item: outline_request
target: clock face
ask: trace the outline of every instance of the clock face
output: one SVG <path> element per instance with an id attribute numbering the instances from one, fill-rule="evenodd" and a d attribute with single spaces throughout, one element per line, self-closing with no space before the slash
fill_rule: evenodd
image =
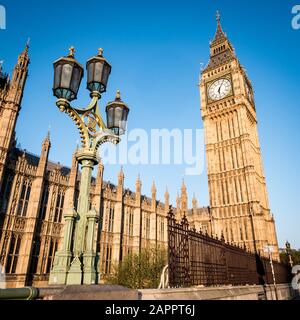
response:
<path id="1" fill-rule="evenodd" d="M 213 100 L 218 100 L 222 99 L 228 95 L 231 91 L 231 83 L 228 79 L 224 78 L 222 78 L 212 83 L 208 90 L 209 97 Z"/>

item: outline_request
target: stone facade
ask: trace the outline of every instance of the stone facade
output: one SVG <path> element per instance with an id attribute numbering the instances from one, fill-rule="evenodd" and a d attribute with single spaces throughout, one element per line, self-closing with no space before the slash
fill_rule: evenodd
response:
<path id="1" fill-rule="evenodd" d="M 210 44 L 210 60 L 206 68 L 202 72 L 200 81 L 201 107 L 202 116 L 204 124 L 206 140 L 206 151 L 210 200 L 211 224 L 212 232 L 220 237 L 223 233 L 226 240 L 235 244 L 243 246 L 244 244 L 252 251 L 256 250 L 262 253 L 265 245 L 272 245 L 275 249 L 274 258 L 279 259 L 278 248 L 274 218 L 270 211 L 257 128 L 257 116 L 252 85 L 244 69 L 240 63 L 230 42 L 222 29 L 219 15 L 215 39 Z"/>
<path id="2" fill-rule="evenodd" d="M 177 199 L 175 213 L 177 220 L 186 215 L 192 228 L 220 236 L 223 234 L 226 240 L 240 246 L 246 245 L 248 249 L 261 251 L 264 245 L 269 244 L 276 248 L 275 258 L 278 258 L 278 249 L 274 219 L 270 212 L 257 131 L 257 121 L 252 86 L 218 20 L 217 32 L 214 40 L 211 44 L 211 56 L 208 66 L 203 70 L 200 85 L 202 113 L 206 135 L 206 147 L 210 201 L 210 207 L 204 208 L 199 207 L 196 198 L 192 198 L 192 208 L 188 209 L 188 193 L 184 181 Z M 61 243 L 64 223 L 63 213 L 76 208 L 79 190 L 80 174 L 75 152 L 72 159 L 72 167 L 68 168 L 49 160 L 51 144 L 49 133 L 42 143 L 41 154 L 38 156 L 16 147 L 15 128 L 22 101 L 28 70 L 29 62 L 28 45 L 21 53 L 11 79 L 0 68 L 0 264 L 6 268 L 8 287 L 21 287 L 25 285 L 46 286 L 56 253 Z M 96 175 L 93 179 L 90 200 L 91 207 L 96 209 L 98 216 L 94 244 L 98 257 L 97 270 L 101 281 L 102 275 L 110 273 L 113 265 L 122 260 L 129 252 L 137 253 L 146 247 L 167 247 L 167 214 L 170 207 L 169 194 L 166 190 L 163 204 L 157 200 L 155 182 L 152 187 L 151 197 L 142 196 L 142 181 L 137 177 L 135 192 L 124 188 L 124 171 L 120 171 L 116 185 L 103 181 L 104 166 L 100 163 Z M 222 80 L 229 84 L 229 91 L 222 99 L 213 100 L 208 93 L 212 85 L 217 79 L 222 79 L 219 90 L 215 85 L 217 96 L 223 86 Z"/>
<path id="3" fill-rule="evenodd" d="M 0 173 L 0 265 L 5 267 L 7 274 L 6 279 L 9 287 L 20 287 L 26 285 L 33 285 L 42 286 L 47 284 L 55 253 L 61 244 L 64 223 L 63 212 L 77 206 L 80 178 L 80 174 L 75 152 L 72 159 L 72 167 L 68 168 L 48 160 L 51 145 L 49 133 L 42 143 L 41 154 L 38 156 L 16 147 L 15 128 L 18 114 L 21 108 L 21 103 L 27 77 L 29 61 L 28 46 L 23 51 L 20 55 L 11 80 L 0 70 L 0 148 L 1 152 Z M 151 197 L 147 197 L 142 194 L 142 181 L 137 177 L 135 193 L 125 188 L 124 183 L 125 178 L 123 170 L 119 172 L 117 185 L 103 181 L 104 166 L 99 163 L 96 177 L 93 179 L 89 205 L 97 210 L 99 216 L 94 245 L 99 256 L 98 271 L 100 276 L 112 272 L 112 266 L 120 261 L 128 252 L 137 253 L 145 247 L 156 247 L 167 248 L 167 215 L 169 208 L 169 192 L 165 193 L 165 204 L 156 199 L 156 187 L 153 182 Z"/>

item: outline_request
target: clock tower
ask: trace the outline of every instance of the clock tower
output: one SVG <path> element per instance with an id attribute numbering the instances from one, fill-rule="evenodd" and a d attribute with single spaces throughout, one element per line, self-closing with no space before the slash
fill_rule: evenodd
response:
<path id="1" fill-rule="evenodd" d="M 278 246 L 274 219 L 270 211 L 257 128 L 257 117 L 252 84 L 237 57 L 234 49 L 227 36 L 222 30 L 219 13 L 217 13 L 217 30 L 214 38 L 210 45 L 210 59 L 208 64 L 202 72 L 200 81 L 201 109 L 204 125 L 210 200 L 212 227 L 212 232 L 219 236 L 223 235 L 226 240 L 240 246 L 246 246 L 249 250 L 263 253 L 263 248 L 267 245 L 275 246 L 274 258 L 279 259 Z"/>

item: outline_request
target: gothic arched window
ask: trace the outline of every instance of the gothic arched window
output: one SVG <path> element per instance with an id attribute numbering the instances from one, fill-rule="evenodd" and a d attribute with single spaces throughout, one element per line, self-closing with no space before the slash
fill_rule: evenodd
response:
<path id="1" fill-rule="evenodd" d="M 50 247 L 47 261 L 46 274 L 50 273 L 52 266 L 54 261 L 55 253 L 57 250 L 58 245 L 56 240 L 51 239 L 50 243 Z"/>
<path id="2" fill-rule="evenodd" d="M 64 205 L 64 193 L 63 191 L 59 191 L 57 196 L 55 210 L 54 222 L 61 222 L 63 209 Z"/>
<path id="3" fill-rule="evenodd" d="M 129 218 L 128 229 L 129 227 L 128 232 L 128 234 L 129 236 L 133 236 L 133 232 L 134 218 L 134 213 L 132 207 L 129 212 Z"/>
<path id="4" fill-rule="evenodd" d="M 111 207 L 109 210 L 109 221 L 108 228 L 108 232 L 113 232 L 114 218 L 114 207 Z"/>
<path id="5" fill-rule="evenodd" d="M 46 216 L 48 200 L 49 196 L 49 189 L 48 185 L 45 185 L 43 191 L 41 203 L 39 214 L 39 219 L 44 220 Z"/>
<path id="6" fill-rule="evenodd" d="M 25 217 L 27 213 L 28 205 L 29 200 L 31 191 L 31 181 L 27 180 L 26 179 L 23 183 L 21 191 L 21 196 L 20 194 L 19 202 L 17 210 L 17 215 Z"/>
<path id="7" fill-rule="evenodd" d="M 17 266 L 19 255 L 21 243 L 21 237 L 16 235 L 13 235 L 11 239 L 11 242 L 9 247 L 7 260 L 5 269 L 7 274 L 15 274 Z"/>
<path id="8" fill-rule="evenodd" d="M 4 177 L 0 194 L 0 215 L 2 211 L 2 213 L 5 213 L 7 208 L 10 196 L 13 180 L 13 176 L 8 174 L 7 173 Z"/>
<path id="9" fill-rule="evenodd" d="M 112 251 L 112 247 L 108 245 L 106 249 L 106 253 L 105 268 L 105 274 L 109 274 L 111 270 L 111 265 Z"/>
<path id="10" fill-rule="evenodd" d="M 38 268 L 38 263 L 40 252 L 41 243 L 40 238 L 35 238 L 34 242 L 33 243 L 33 250 L 31 263 L 30 272 L 31 274 L 35 274 L 38 273 L 37 266 Z"/>
<path id="11" fill-rule="evenodd" d="M 145 228 L 145 237 L 146 239 L 150 239 L 150 214 L 148 213 L 144 214 L 146 215 L 146 219 L 145 223 L 146 221 Z"/>

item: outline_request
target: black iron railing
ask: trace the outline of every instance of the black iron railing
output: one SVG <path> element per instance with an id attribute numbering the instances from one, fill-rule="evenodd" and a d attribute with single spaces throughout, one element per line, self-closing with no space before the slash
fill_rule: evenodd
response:
<path id="1" fill-rule="evenodd" d="M 169 248 L 168 252 L 169 268 L 169 283 L 170 287 L 185 287 L 201 285 L 206 286 L 235 285 L 248 285 L 271 284 L 273 283 L 272 271 L 270 265 L 270 260 L 250 252 L 245 249 L 226 243 L 224 239 L 219 239 L 211 237 L 207 234 L 189 228 L 188 222 L 185 216 L 180 223 L 176 221 L 173 213 L 171 209 L 168 218 L 168 244 Z M 290 271 L 288 266 L 275 261 L 273 263 L 277 283 L 288 283 L 290 280 Z"/>

